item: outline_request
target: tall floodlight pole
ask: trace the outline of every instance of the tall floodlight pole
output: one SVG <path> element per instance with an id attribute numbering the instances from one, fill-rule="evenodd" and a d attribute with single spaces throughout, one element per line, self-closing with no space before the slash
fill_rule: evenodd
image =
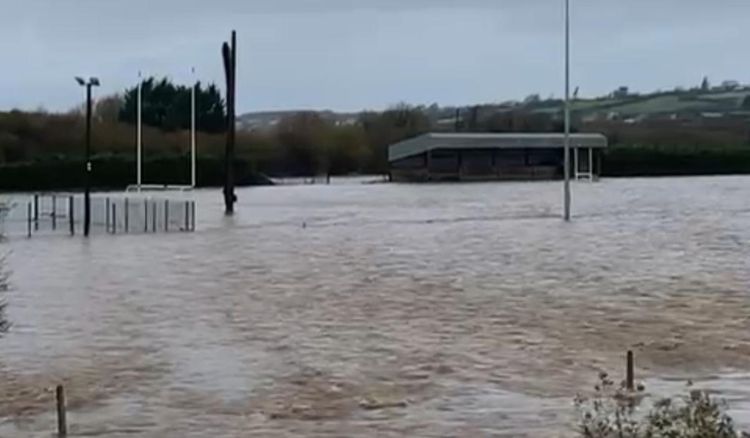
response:
<path id="1" fill-rule="evenodd" d="M 142 111 L 142 78 L 140 70 L 138 73 L 138 81 L 136 101 L 137 112 L 136 117 L 136 168 L 137 166 L 136 175 L 137 192 L 140 192 L 142 184 Z"/>
<path id="2" fill-rule="evenodd" d="M 565 97 L 564 120 L 564 221 L 570 221 L 571 215 L 571 201 L 570 178 L 570 133 L 571 129 L 570 124 L 571 123 L 570 116 L 570 0 L 565 0 Z"/>
<path id="3" fill-rule="evenodd" d="M 193 80 L 193 85 L 191 88 L 191 183 L 192 189 L 196 187 L 196 159 L 197 146 L 196 131 L 197 127 L 196 114 L 196 94 L 198 85 L 197 81 Z M 195 79 L 195 69 L 192 68 L 193 79 Z"/>
<path id="4" fill-rule="evenodd" d="M 86 127 L 85 150 L 85 176 L 84 180 L 85 184 L 84 193 L 84 236 L 88 238 L 90 230 L 90 191 L 92 166 L 91 159 L 91 129 L 92 107 L 92 87 L 100 85 L 99 80 L 93 76 L 87 81 L 80 77 L 76 77 L 77 84 L 86 88 Z"/>

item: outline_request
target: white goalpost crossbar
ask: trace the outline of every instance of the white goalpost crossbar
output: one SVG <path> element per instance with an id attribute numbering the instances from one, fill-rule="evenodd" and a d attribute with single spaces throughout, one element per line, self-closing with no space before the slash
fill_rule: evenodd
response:
<path id="1" fill-rule="evenodd" d="M 138 73 L 138 82 L 136 100 L 136 177 L 136 184 L 130 185 L 126 188 L 126 192 L 157 191 L 190 191 L 196 187 L 196 181 L 197 171 L 196 167 L 197 155 L 197 112 L 196 97 L 197 81 L 193 80 L 191 91 L 190 103 L 191 107 L 190 134 L 190 185 L 144 184 L 142 171 L 143 165 L 143 147 L 142 108 L 142 86 L 143 82 L 140 70 Z M 191 68 L 191 73 L 194 80 L 195 69 Z"/>

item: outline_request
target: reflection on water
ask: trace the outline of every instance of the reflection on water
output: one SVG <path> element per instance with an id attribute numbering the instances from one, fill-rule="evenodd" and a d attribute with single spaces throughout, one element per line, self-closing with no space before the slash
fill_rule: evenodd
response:
<path id="1" fill-rule="evenodd" d="M 746 194 L 750 177 L 612 180 L 574 185 L 575 220 L 568 224 L 559 221 L 560 183 L 433 185 L 345 185 L 248 188 L 239 191 L 239 212 L 224 219 L 219 191 L 198 192 L 198 231 L 193 234 L 99 236 L 89 241 L 61 236 L 8 242 L 14 290 L 9 297 L 13 329 L 0 343 L 0 402 L 0 436 L 35 436 L 49 432 L 53 423 L 48 387 L 63 380 L 68 386 L 73 434 L 112 436 L 482 436 L 559 436 L 569 422 L 573 393 L 591 385 L 600 369 L 620 371 L 628 348 L 636 350 L 639 377 L 728 375 L 727 380 L 750 372 L 750 245 L 750 211 Z M 746 377 L 727 396 L 735 406 L 747 406 Z"/>

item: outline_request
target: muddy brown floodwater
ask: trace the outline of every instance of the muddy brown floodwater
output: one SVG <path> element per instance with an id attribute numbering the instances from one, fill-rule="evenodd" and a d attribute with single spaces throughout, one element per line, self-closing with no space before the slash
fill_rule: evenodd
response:
<path id="1" fill-rule="evenodd" d="M 686 378 L 720 392 L 742 425 L 750 423 L 750 177 L 625 179 L 574 184 L 574 221 L 567 224 L 559 220 L 561 183 L 525 183 L 445 185 L 368 185 L 294 186 L 242 189 L 237 216 L 223 218 L 219 191 L 198 191 L 198 232 L 122 236 L 13 238 L 5 242 L 13 289 L 7 296 L 12 329 L 0 342 L 0 436 L 48 436 L 55 429 L 51 387 L 63 381 L 69 393 L 71 436 L 141 437 L 442 436 L 569 436 L 573 395 L 591 386 L 600 369 L 622 374 L 625 350 L 636 351 L 638 376 L 655 392 L 677 391 Z"/>

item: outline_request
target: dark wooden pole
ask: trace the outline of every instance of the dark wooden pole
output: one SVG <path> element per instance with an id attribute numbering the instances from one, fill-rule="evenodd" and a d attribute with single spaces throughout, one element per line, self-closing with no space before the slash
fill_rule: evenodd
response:
<path id="1" fill-rule="evenodd" d="M 57 423 L 58 432 L 58 436 L 63 437 L 67 436 L 66 403 L 64 389 L 63 385 L 57 385 L 56 390 Z"/>
<path id="2" fill-rule="evenodd" d="M 52 230 L 56 230 L 56 225 L 57 221 L 56 218 L 57 214 L 56 207 L 57 202 L 56 201 L 57 198 L 56 195 L 52 195 L 51 199 L 52 203 L 51 217 L 52 223 Z"/>
<path id="3" fill-rule="evenodd" d="M 105 200 L 105 230 L 106 232 L 110 232 L 110 199 L 107 197 Z"/>
<path id="4" fill-rule="evenodd" d="M 226 142 L 225 155 L 225 181 L 224 188 L 225 214 L 230 215 L 234 213 L 234 204 L 236 201 L 236 197 L 234 189 L 235 183 L 234 167 L 235 143 L 235 110 L 236 88 L 236 32 L 232 30 L 231 41 L 231 45 L 225 42 L 223 45 L 222 50 L 226 79 L 226 84 L 227 96 L 226 100 L 227 110 Z"/>
<path id="5" fill-rule="evenodd" d="M 632 391 L 635 389 L 634 380 L 634 357 L 632 351 L 627 351 L 626 378 L 626 386 L 627 390 Z"/>
<path id="6" fill-rule="evenodd" d="M 168 199 L 164 201 L 164 231 L 167 232 L 169 231 L 169 201 Z"/>
<path id="7" fill-rule="evenodd" d="M 116 234 L 117 232 L 117 215 L 116 202 L 115 200 L 112 204 L 112 234 Z"/>
<path id="8" fill-rule="evenodd" d="M 70 234 L 73 235 L 75 234 L 75 215 L 74 211 L 75 207 L 74 202 L 74 196 L 70 196 L 69 199 L 69 218 Z"/>
<path id="9" fill-rule="evenodd" d="M 191 204 L 191 231 L 195 231 L 195 225 L 196 209 L 196 205 L 195 201 L 192 201 Z"/>
<path id="10" fill-rule="evenodd" d="M 39 230 L 39 194 L 35 194 L 34 197 L 34 226 L 35 230 Z"/>
<path id="11" fill-rule="evenodd" d="M 152 232 L 156 233 L 157 231 L 157 213 L 158 207 L 157 202 L 155 199 L 152 203 Z"/>
<path id="12" fill-rule="evenodd" d="M 30 201 L 27 205 L 27 237 L 31 238 L 32 234 L 32 204 Z"/>

